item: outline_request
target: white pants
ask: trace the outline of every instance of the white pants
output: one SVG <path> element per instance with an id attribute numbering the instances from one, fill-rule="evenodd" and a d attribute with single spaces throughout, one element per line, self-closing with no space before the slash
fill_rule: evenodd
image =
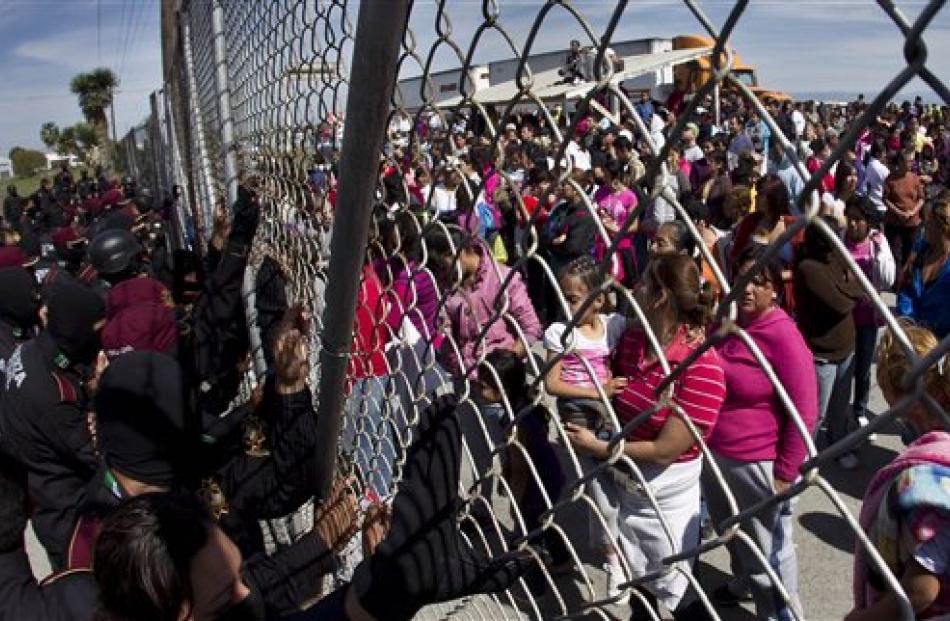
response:
<path id="1" fill-rule="evenodd" d="M 617 502 L 619 539 L 621 548 L 631 568 L 634 578 L 663 569 L 664 558 L 696 545 L 699 541 L 700 521 L 700 478 L 703 461 L 699 458 L 686 462 L 673 464 L 667 467 L 640 465 L 641 470 L 669 527 L 669 536 L 662 524 L 656 510 L 643 490 L 634 489 L 632 485 L 622 485 L 615 479 L 605 481 L 607 496 Z M 652 594 L 670 610 L 674 610 L 689 586 L 686 576 L 680 571 L 675 570 L 644 585 Z M 675 566 L 686 572 L 691 571 L 692 560 L 679 561 Z"/>

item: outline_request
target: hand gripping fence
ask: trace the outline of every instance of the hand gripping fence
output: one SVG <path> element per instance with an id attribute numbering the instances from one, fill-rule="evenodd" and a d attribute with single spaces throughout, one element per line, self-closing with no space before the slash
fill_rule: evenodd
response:
<path id="1" fill-rule="evenodd" d="M 734 92 L 764 122 L 803 183 L 795 218 L 746 272 L 729 276 L 680 198 L 676 171 L 668 162 L 674 140 L 664 140 L 640 117 L 612 59 L 623 19 L 643 19 L 627 1 L 587 3 L 566 0 L 531 3 L 420 1 L 404 3 L 379 0 L 181 0 L 163 3 L 164 86 L 152 96 L 150 118 L 122 141 L 127 168 L 158 199 L 173 198 L 175 244 L 200 251 L 208 243 L 216 207 L 232 202 L 237 182 L 255 185 L 263 211 L 246 278 L 246 313 L 255 353 L 240 399 L 246 399 L 266 369 L 266 312 L 275 299 L 301 304 L 311 317 L 311 383 L 324 429 L 334 429 L 327 451 L 341 469 L 355 472 L 368 490 L 367 503 L 392 499 L 420 411 L 438 394 L 457 393 L 466 422 L 461 521 L 470 542 L 495 554 L 524 548 L 537 558 L 536 571 L 507 592 L 429 606 L 419 618 L 617 618 L 660 582 L 681 581 L 689 601 L 715 618 L 736 618 L 713 603 L 712 590 L 696 564 L 728 548 L 762 573 L 794 619 L 816 618 L 817 602 L 795 602 L 796 585 L 785 584 L 748 525 L 753 519 L 807 493 L 824 495 L 865 552 L 868 565 L 895 595 L 904 620 L 914 616 L 906 595 L 827 474 L 832 463 L 921 403 L 946 419 L 943 408 L 924 392 L 923 375 L 950 350 L 950 337 L 923 358 L 916 354 L 904 329 L 821 212 L 820 183 L 907 82 L 918 76 L 949 104 L 950 92 L 929 67 L 925 33 L 945 2 L 925 2 L 912 22 L 891 2 L 876 3 L 904 36 L 905 66 L 847 123 L 830 155 L 811 173 L 773 113 L 736 74 L 730 39 L 741 27 L 750 2 L 739 0 L 717 26 L 694 0 L 681 5 L 711 42 L 709 78 L 687 99 L 665 135 L 678 136 L 710 106 L 719 114 L 721 92 Z M 742 292 L 807 228 L 815 228 L 844 262 L 911 362 L 902 383 L 907 394 L 884 413 L 821 451 L 773 366 L 736 318 Z M 679 379 L 709 350 L 731 337 L 744 343 L 768 379 L 788 421 L 802 438 L 807 453 L 796 483 L 751 504 L 738 500 L 697 425 L 676 400 Z M 547 358 L 529 314 L 541 314 L 542 330 L 556 313 L 566 318 L 565 336 L 602 295 L 641 325 L 663 376 L 652 408 L 623 421 L 591 363 L 580 357 L 581 374 L 593 383 L 611 434 L 605 459 L 595 460 L 572 447 L 544 380 L 548 372 L 576 350 L 567 336 Z M 665 202 L 685 226 L 721 295 L 702 342 L 685 359 L 669 362 L 642 303 L 617 275 L 636 225 L 656 201 Z M 506 123 L 518 115 L 542 127 L 533 155 L 551 166 L 551 188 L 571 186 L 592 222 L 601 268 L 612 276 L 572 309 L 557 281 L 563 263 L 551 257 L 538 198 L 513 165 Z M 685 540 L 657 497 L 656 468 L 625 455 L 622 442 L 664 407 L 683 424 L 700 448 L 704 488 L 722 494 L 730 515 L 693 540 Z M 644 144 L 645 166 L 626 180 L 638 199 L 623 223 L 610 223 L 566 163 L 576 156 L 571 138 L 590 131 L 587 118 L 628 119 L 630 136 Z M 618 542 L 615 520 L 591 491 L 616 472 L 625 472 L 625 489 L 656 522 L 658 558 L 636 559 L 637 549 Z M 579 39 L 587 65 L 578 91 L 552 105 L 550 67 L 538 38 L 556 23 Z M 485 387 L 505 381 L 489 355 L 501 332 L 527 355 L 527 383 L 488 400 Z M 308 531 L 313 517 L 311 503 L 290 517 L 261 524 L 272 550 Z M 551 411 L 546 439 L 564 475 L 560 490 L 546 484 L 551 464 L 537 462 L 537 407 Z M 468 299 L 472 245 L 482 248 L 482 269 L 473 277 L 498 284 L 485 300 Z M 515 234 L 479 227 L 482 206 L 497 202 Z M 484 92 L 485 59 L 508 60 L 509 80 Z M 604 574 L 605 547 L 618 556 L 623 578 L 610 594 Z M 361 556 L 356 541 L 343 552 L 343 580 Z M 459 230 L 442 215 L 447 195 L 462 220 Z M 822 571 L 799 546 L 801 572 Z M 843 584 L 842 598 L 850 602 L 850 566 L 847 575 L 828 577 Z M 431 190 L 421 191 L 420 173 L 432 176 Z M 539 312 L 536 293 L 542 292 L 548 313 Z M 556 83 L 570 91 L 571 74 Z M 442 68 L 461 69 L 446 81 Z M 660 618 L 645 608 L 640 618 Z"/>

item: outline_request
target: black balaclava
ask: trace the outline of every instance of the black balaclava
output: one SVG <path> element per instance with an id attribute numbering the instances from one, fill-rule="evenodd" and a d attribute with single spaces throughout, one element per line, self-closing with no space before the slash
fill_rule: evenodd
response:
<path id="1" fill-rule="evenodd" d="M 56 288 L 49 303 L 48 324 L 47 328 L 51 337 L 70 363 L 88 364 L 94 361 L 101 348 L 99 332 L 94 327 L 96 323 L 105 318 L 105 305 L 103 299 L 94 291 L 80 284 L 66 282 Z"/>
<path id="2" fill-rule="evenodd" d="M 100 449 L 110 467 L 139 482 L 169 488 L 187 477 L 190 448 L 185 439 L 186 405 L 180 367 L 174 359 L 164 354 L 150 351 L 133 351 L 116 357 L 102 376 L 95 399 Z"/>
<path id="3" fill-rule="evenodd" d="M 36 324 L 39 301 L 38 289 L 36 280 L 28 270 L 18 267 L 0 268 L 0 299 L 0 318 L 11 324 L 20 334 L 14 335 L 18 338 L 25 338 L 30 331 Z"/>

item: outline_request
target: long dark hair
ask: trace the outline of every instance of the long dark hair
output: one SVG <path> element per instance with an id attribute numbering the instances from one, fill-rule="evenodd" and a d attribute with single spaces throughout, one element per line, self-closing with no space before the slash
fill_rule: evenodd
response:
<path id="1" fill-rule="evenodd" d="M 764 215 L 772 221 L 776 222 L 783 216 L 789 214 L 790 197 L 784 182 L 781 178 L 774 174 L 769 174 L 759 180 L 756 186 L 758 194 L 764 200 L 765 206 L 765 211 Z"/>
<path id="2" fill-rule="evenodd" d="M 207 543 L 212 527 L 212 519 L 200 501 L 195 496 L 170 493 L 149 493 L 133 498 L 104 520 L 94 551 L 94 575 L 100 588 L 98 619 L 135 619 L 139 621 L 177 621 L 184 603 L 192 600 L 190 565 L 196 554 Z"/>
<path id="3" fill-rule="evenodd" d="M 835 173 L 834 180 L 834 194 L 836 198 L 839 197 L 845 186 L 849 176 L 856 173 L 855 167 L 850 163 L 842 160 L 838 162 Z"/>
<path id="4" fill-rule="evenodd" d="M 648 263 L 645 272 L 655 286 L 662 288 L 669 294 L 677 314 L 676 322 L 693 328 L 704 329 L 711 319 L 714 296 L 711 285 L 702 283 L 699 269 L 692 257 L 680 254 L 669 254 L 654 257 Z"/>

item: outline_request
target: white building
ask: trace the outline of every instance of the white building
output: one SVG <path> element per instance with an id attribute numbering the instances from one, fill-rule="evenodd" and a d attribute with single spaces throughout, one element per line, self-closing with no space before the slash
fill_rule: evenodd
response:
<path id="1" fill-rule="evenodd" d="M 416 112 L 421 108 L 425 99 L 430 97 L 437 106 L 446 100 L 460 95 L 459 87 L 462 77 L 462 68 L 443 71 L 434 72 L 429 74 L 429 82 L 425 83 L 421 75 L 401 80 L 397 84 L 394 96 L 395 100 L 400 106 L 411 112 Z M 465 88 L 471 88 L 473 92 L 477 92 L 490 86 L 490 73 L 488 65 L 475 65 L 470 68 Z"/>
<path id="2" fill-rule="evenodd" d="M 480 93 L 502 85 L 510 85 L 514 90 L 520 58 L 509 58 L 474 66 L 470 69 L 469 78 L 477 101 L 481 100 Z M 649 57 L 662 58 L 664 53 L 670 53 L 673 49 L 673 40 L 669 38 L 645 38 L 613 42 L 610 47 L 619 58 L 628 60 L 634 57 L 643 62 Z M 462 73 L 461 68 L 430 73 L 431 97 L 438 107 L 450 107 L 461 99 L 459 84 Z M 633 72 L 631 76 L 623 81 L 622 88 L 635 92 L 673 84 L 673 62 L 663 64 L 651 65 L 648 70 Z M 558 81 L 557 69 L 563 68 L 567 53 L 566 49 L 530 54 L 527 63 L 535 79 L 544 74 L 553 74 Z M 397 85 L 396 101 L 410 113 L 416 112 L 423 105 L 422 88 L 427 88 L 420 76 L 400 80 Z"/>
<path id="3" fill-rule="evenodd" d="M 59 168 L 62 162 L 68 162 L 69 167 L 77 167 L 81 165 L 79 158 L 75 155 L 62 155 L 54 153 L 45 153 L 46 163 L 46 170 L 52 170 L 55 168 Z"/>
<path id="4" fill-rule="evenodd" d="M 13 178 L 13 173 L 12 162 L 9 158 L 0 156 L 0 178 Z"/>

